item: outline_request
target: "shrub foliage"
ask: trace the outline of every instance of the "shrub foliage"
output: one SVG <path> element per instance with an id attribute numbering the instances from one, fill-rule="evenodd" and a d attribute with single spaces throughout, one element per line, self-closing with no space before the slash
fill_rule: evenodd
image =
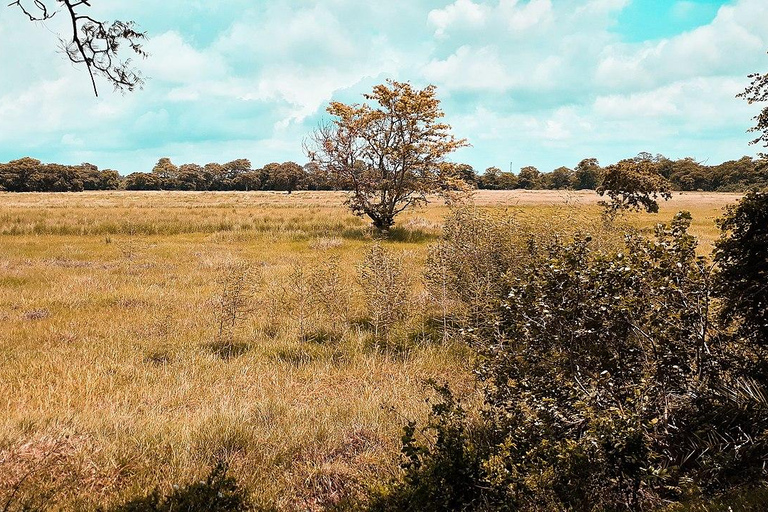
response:
<path id="1" fill-rule="evenodd" d="M 253 511 L 258 510 L 252 503 L 246 491 L 239 485 L 235 479 L 227 475 L 227 465 L 223 463 L 218 463 L 204 481 L 191 483 L 181 487 L 175 486 L 173 492 L 167 495 L 162 495 L 157 489 L 145 496 L 136 498 L 113 508 L 111 512 L 171 512 L 175 511 L 196 512 L 238 512 Z"/>
<path id="2" fill-rule="evenodd" d="M 375 493 L 370 505 L 373 510 L 643 510 L 714 496 L 764 480 L 768 455 L 768 405 L 759 336 L 748 336 L 721 319 L 720 310 L 740 326 L 760 327 L 765 309 L 755 285 L 751 294 L 732 296 L 728 282 L 749 282 L 749 258 L 766 253 L 751 221 L 765 230 L 763 196 L 752 194 L 721 223 L 726 232 L 718 247 L 719 269 L 696 253 L 697 241 L 688 231 L 692 217 L 683 211 L 668 225 L 658 225 L 654 236 L 628 235 L 620 251 L 597 250 L 589 236 L 532 238 L 506 273 L 497 271 L 503 291 L 492 316 L 492 329 L 466 329 L 465 336 L 480 352 L 477 375 L 483 386 L 483 407 L 467 411 L 446 387 L 436 387 L 440 399 L 433 407 L 429 422 L 424 427 L 408 424 L 403 440 L 402 478 Z M 460 274 L 477 266 L 455 267 L 457 283 L 468 276 Z M 466 232 L 463 241 L 472 247 L 475 232 Z"/>

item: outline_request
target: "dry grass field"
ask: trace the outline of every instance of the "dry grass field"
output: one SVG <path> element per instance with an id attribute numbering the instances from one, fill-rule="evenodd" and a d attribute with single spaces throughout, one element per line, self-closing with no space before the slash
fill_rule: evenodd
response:
<path id="1" fill-rule="evenodd" d="M 403 215 L 384 246 L 400 256 L 411 283 L 408 317 L 395 343 L 376 342 L 365 320 L 368 315 L 357 276 L 364 252 L 376 242 L 365 220 L 354 217 L 343 207 L 343 194 L 323 192 L 263 193 L 108 192 L 72 194 L 0 194 L 0 503 L 20 481 L 19 491 L 45 497 L 50 505 L 72 510 L 108 506 L 156 487 L 162 491 L 205 475 L 218 459 L 228 460 L 233 475 L 261 502 L 285 510 L 313 510 L 331 503 L 368 480 L 394 471 L 401 429 L 406 419 L 422 418 L 427 410 L 424 380 L 431 378 L 450 382 L 459 392 L 471 391 L 471 353 L 457 341 L 443 341 L 429 326 L 430 299 L 420 281 L 428 246 L 437 239 L 447 208 L 437 203 Z M 516 214 L 542 226 L 567 225 L 583 230 L 598 229 L 601 222 L 594 192 L 478 192 L 474 202 L 480 207 Z M 677 193 L 658 215 L 633 215 L 627 221 L 645 229 L 684 208 L 694 215 L 693 233 L 700 236 L 705 254 L 718 234 L 713 220 L 740 195 Z M 242 305 L 223 337 L 221 304 L 225 286 L 243 278 Z"/>

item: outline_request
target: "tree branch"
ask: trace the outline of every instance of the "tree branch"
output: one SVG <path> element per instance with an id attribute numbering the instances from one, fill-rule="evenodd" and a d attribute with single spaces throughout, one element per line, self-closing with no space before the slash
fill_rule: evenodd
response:
<path id="1" fill-rule="evenodd" d="M 60 39 L 62 47 L 70 61 L 76 64 L 85 64 L 96 96 L 99 96 L 95 77 L 100 76 L 107 79 L 113 86 L 115 90 L 130 91 L 143 86 L 144 81 L 139 72 L 130 67 L 130 59 L 123 61 L 117 59 L 120 47 L 123 43 L 127 43 L 131 50 L 142 57 L 146 57 L 147 53 L 143 50 L 142 43 L 146 38 L 146 34 L 135 30 L 135 23 L 131 21 L 101 22 L 86 14 L 80 12 L 79 7 L 91 7 L 91 0 L 31 0 L 34 8 L 28 7 L 23 0 L 16 0 L 7 6 L 19 8 L 30 21 L 45 21 L 51 19 L 58 12 L 50 7 L 60 3 L 71 21 L 71 37 Z"/>

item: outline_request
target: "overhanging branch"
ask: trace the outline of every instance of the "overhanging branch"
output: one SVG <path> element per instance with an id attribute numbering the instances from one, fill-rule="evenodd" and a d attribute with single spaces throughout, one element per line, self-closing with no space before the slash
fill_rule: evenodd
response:
<path id="1" fill-rule="evenodd" d="M 127 43 L 131 50 L 142 57 L 146 57 L 147 53 L 143 49 L 142 44 L 147 34 L 135 30 L 135 23 L 131 21 L 100 22 L 88 15 L 81 12 L 81 7 L 90 8 L 92 0 L 16 0 L 7 6 L 16 7 L 32 22 L 43 22 L 53 18 L 59 11 L 54 8 L 58 3 L 71 21 L 71 37 L 60 39 L 62 48 L 71 62 L 86 65 L 95 95 L 99 96 L 95 76 L 100 76 L 107 79 L 117 91 L 131 91 L 142 86 L 144 81 L 139 72 L 131 67 L 131 60 L 120 61 L 117 56 L 121 45 Z"/>

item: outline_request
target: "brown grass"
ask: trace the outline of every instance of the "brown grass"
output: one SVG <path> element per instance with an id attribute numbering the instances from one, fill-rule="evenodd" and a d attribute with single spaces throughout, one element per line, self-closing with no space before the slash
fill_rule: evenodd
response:
<path id="1" fill-rule="evenodd" d="M 261 500 L 285 510 L 313 510 L 335 502 L 373 476 L 393 470 L 403 418 L 421 418 L 426 412 L 424 381 L 431 377 L 448 381 L 462 393 L 473 388 L 468 351 L 458 343 L 410 342 L 402 352 L 377 349 L 364 323 L 364 301 L 355 278 L 363 253 L 375 240 L 365 221 L 349 214 L 342 205 L 343 194 L 322 192 L 274 193 L 103 193 L 71 194 L 0 194 L 0 502 L 27 472 L 21 491 L 27 496 L 50 494 L 50 504 L 66 508 L 85 508 L 113 503 L 157 486 L 163 490 L 201 476 L 221 457 L 230 461 L 233 474 Z M 310 274 L 335 257 L 347 285 L 348 312 L 340 338 L 328 340 L 301 334 L 290 279 L 298 267 Z M 545 228 L 560 223 L 589 231 L 600 226 L 595 193 L 527 192 L 477 192 L 476 205 L 520 215 Z M 210 348 L 216 337 L 215 309 L 221 267 L 234 260 L 258 268 L 253 312 L 236 326 L 237 351 L 225 357 Z M 386 247 L 400 255 L 409 274 L 420 277 L 429 243 L 438 237 L 446 207 L 435 203 L 403 216 Z M 737 195 L 684 193 L 663 206 L 660 216 L 634 215 L 627 221 L 644 229 L 682 209 L 691 210 L 705 251 L 718 234 L 712 222 Z M 318 329 L 331 322 L 320 310 L 309 312 L 310 327 Z M 427 308 L 416 307 L 408 326 L 417 330 Z M 424 300 L 416 278 L 413 300 Z"/>

